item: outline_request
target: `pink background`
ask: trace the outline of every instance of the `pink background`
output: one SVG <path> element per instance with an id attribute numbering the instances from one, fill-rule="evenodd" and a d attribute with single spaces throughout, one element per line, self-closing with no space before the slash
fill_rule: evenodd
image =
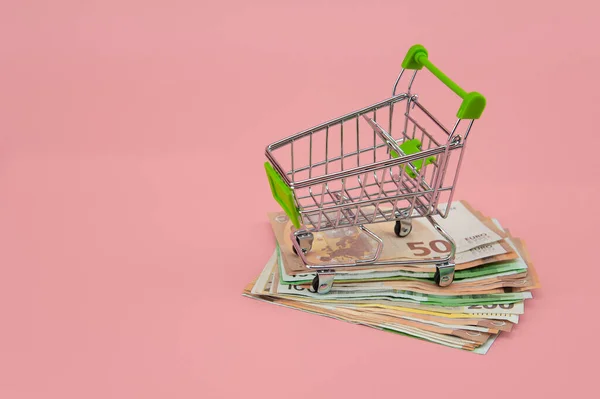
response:
<path id="1" fill-rule="evenodd" d="M 596 395 L 599 287 L 598 266 L 598 136 L 598 8 L 592 2 L 372 1 L 237 2 L 159 1 L 12 1 L 0 4 L 0 398 L 106 398 L 369 397 L 397 396 L 493 398 L 566 395 L 589 398 Z M 407 48 L 416 42 L 426 45 L 433 61 L 465 88 L 482 92 L 488 97 L 488 108 L 473 131 L 456 195 L 499 219 L 528 244 L 543 283 L 515 331 L 500 338 L 486 357 L 260 303 L 240 296 L 243 288 L 261 269 L 274 247 L 265 212 L 275 209 L 262 168 L 264 145 L 307 127 L 387 97 Z M 439 108 L 446 106 L 433 96 L 427 102 Z"/>

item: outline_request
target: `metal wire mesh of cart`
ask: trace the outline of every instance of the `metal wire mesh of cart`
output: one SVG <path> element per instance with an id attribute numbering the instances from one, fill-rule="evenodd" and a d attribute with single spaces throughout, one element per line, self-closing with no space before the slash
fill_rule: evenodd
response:
<path id="1" fill-rule="evenodd" d="M 450 140 L 451 132 L 438 122 L 415 97 L 404 93 L 385 101 L 333 120 L 272 144 L 267 151 L 270 161 L 294 192 L 302 222 L 308 231 L 316 231 L 348 226 L 381 222 L 447 212 L 438 208 L 441 193 L 446 193 L 451 200 L 459 165 L 448 171 L 450 156 L 461 157 L 464 143 L 458 139 Z M 392 137 L 397 130 L 397 139 Z"/>

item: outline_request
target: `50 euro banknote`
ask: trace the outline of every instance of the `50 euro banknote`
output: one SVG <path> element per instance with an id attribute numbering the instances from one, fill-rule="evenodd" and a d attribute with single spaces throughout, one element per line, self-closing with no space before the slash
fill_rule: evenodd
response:
<path id="1" fill-rule="evenodd" d="M 523 292 L 539 288 L 539 279 L 532 265 L 528 265 L 528 260 L 521 254 L 525 252 L 523 242 L 517 238 L 507 237 L 507 241 L 514 249 L 519 258 L 504 262 L 503 267 L 514 265 L 516 273 L 508 272 L 502 272 L 492 275 L 471 277 L 471 275 L 462 276 L 461 273 L 469 273 L 471 270 L 458 271 L 452 284 L 446 287 L 440 287 L 432 280 L 401 277 L 397 277 L 380 281 L 376 280 L 358 281 L 340 279 L 334 283 L 334 296 L 326 296 L 332 299 L 342 299 L 345 292 L 352 295 L 377 296 L 385 295 L 394 296 L 395 292 L 402 291 L 406 293 L 423 294 L 448 297 L 448 299 L 468 295 L 490 295 Z M 284 287 L 277 292 L 300 295 L 305 292 L 314 293 L 310 284 L 304 283 L 290 283 L 281 278 L 279 282 Z M 282 265 L 283 260 L 278 251 L 279 272 L 286 270 Z M 490 268 L 497 271 L 496 265 L 488 265 L 481 268 Z"/>
<path id="2" fill-rule="evenodd" d="M 369 225 L 370 230 L 383 240 L 383 249 L 378 261 L 367 266 L 339 270 L 340 275 L 349 280 L 356 279 L 387 278 L 397 276 L 421 278 L 432 278 L 435 271 L 435 259 L 447 256 L 451 249 L 450 243 L 442 237 L 425 218 L 414 218 L 412 232 L 407 237 L 399 238 L 394 233 L 394 222 L 386 222 Z M 479 219 L 467 204 L 462 202 L 455 202 L 447 219 L 438 218 L 441 225 L 449 232 L 456 244 L 457 251 L 455 256 L 456 270 L 463 270 L 494 262 L 513 259 L 517 257 L 515 252 L 505 240 L 503 234 L 492 224 L 490 219 Z M 346 263 L 373 257 L 377 247 L 376 242 L 360 231 L 359 227 L 345 227 L 339 229 L 315 232 L 312 248 L 306 255 L 309 262 L 315 264 Z M 285 265 L 284 280 L 289 281 L 300 281 L 297 276 L 304 278 L 312 272 L 293 251 L 291 239 L 292 224 L 283 212 L 269 214 L 271 225 Z M 431 260 L 431 264 L 407 265 L 386 265 L 397 260 L 408 261 L 412 259 L 420 261 L 426 259 Z"/>

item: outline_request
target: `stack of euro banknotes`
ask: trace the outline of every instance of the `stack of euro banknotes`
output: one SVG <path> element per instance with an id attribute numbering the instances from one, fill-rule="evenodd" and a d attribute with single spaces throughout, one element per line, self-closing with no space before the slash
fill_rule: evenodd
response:
<path id="1" fill-rule="evenodd" d="M 448 218 L 433 217 L 451 235 L 456 245 L 456 270 L 453 283 L 446 287 L 438 287 L 434 281 L 435 264 L 372 266 L 348 269 L 338 269 L 330 293 L 318 294 L 312 288 L 311 282 L 315 275 L 293 251 L 290 235 L 292 224 L 283 212 L 268 214 L 276 242 L 273 254 L 258 277 L 245 288 L 244 295 L 274 304 L 406 336 L 413 337 L 454 348 L 485 354 L 501 333 L 509 333 L 517 324 L 524 311 L 526 301 L 532 298 L 532 291 L 541 285 L 522 239 L 516 237 L 496 219 L 484 215 L 465 201 L 452 202 Z M 394 234 L 394 222 L 374 224 L 367 226 L 383 240 L 384 246 L 379 261 L 383 262 L 401 259 L 432 259 L 445 257 L 451 249 L 450 245 L 425 218 L 414 218 L 410 235 L 400 238 Z M 345 228 L 314 233 L 313 247 L 306 257 L 312 263 L 328 262 L 345 263 L 372 256 L 377 246 L 356 227 Z"/>

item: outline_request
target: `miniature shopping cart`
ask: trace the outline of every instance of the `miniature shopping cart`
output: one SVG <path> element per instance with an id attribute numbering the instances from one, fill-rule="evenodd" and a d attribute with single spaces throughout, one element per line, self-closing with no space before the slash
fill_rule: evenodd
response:
<path id="1" fill-rule="evenodd" d="M 402 70 L 397 78 L 390 98 L 303 131 L 269 145 L 266 149 L 266 170 L 272 193 L 293 224 L 291 238 L 294 251 L 308 268 L 317 271 L 311 287 L 318 293 L 327 293 L 331 289 L 336 270 L 369 266 L 435 264 L 434 280 L 441 287 L 450 285 L 454 278 L 456 246 L 452 239 L 436 221 L 433 216 L 447 217 L 456 185 L 463 154 L 473 122 L 481 116 L 486 104 L 485 98 L 477 92 L 467 93 L 430 62 L 424 46 L 416 45 L 410 48 L 402 64 Z M 450 244 L 450 252 L 443 258 L 378 261 L 383 248 L 383 241 L 364 225 L 395 221 L 395 235 L 405 238 L 412 230 L 412 218 L 425 217 Z M 373 256 L 348 263 L 310 263 L 306 255 L 311 249 L 315 232 L 354 226 L 378 244 Z M 462 98 L 455 125 L 449 130 L 426 109 L 412 89 L 417 72 L 424 67 Z M 397 88 L 406 70 L 413 70 L 405 92 L 396 94 Z M 442 199 L 447 199 L 448 206 L 442 206 Z"/>

